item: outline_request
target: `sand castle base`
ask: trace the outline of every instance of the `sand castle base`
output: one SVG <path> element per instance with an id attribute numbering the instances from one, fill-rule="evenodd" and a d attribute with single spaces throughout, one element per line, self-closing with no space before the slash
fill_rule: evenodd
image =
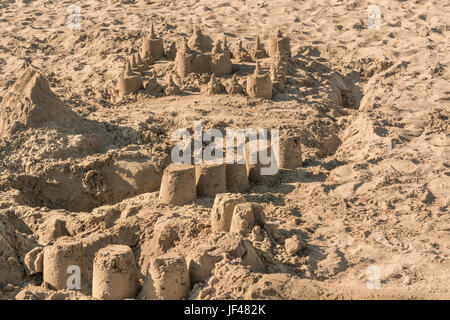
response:
<path id="1" fill-rule="evenodd" d="M 196 187 L 195 170 L 194 166 L 183 164 L 171 164 L 165 169 L 161 184 L 159 198 L 162 203 L 174 205 L 183 205 L 190 202 L 196 198 Z"/>

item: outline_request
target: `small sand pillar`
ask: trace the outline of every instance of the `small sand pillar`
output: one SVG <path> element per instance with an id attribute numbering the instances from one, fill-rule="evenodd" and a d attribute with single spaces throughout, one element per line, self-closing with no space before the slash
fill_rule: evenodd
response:
<path id="1" fill-rule="evenodd" d="M 196 198 L 196 190 L 195 167 L 191 165 L 183 164 L 171 164 L 165 169 L 162 180 L 159 197 L 160 201 L 163 203 L 174 205 L 183 205 L 190 202 Z"/>
<path id="2" fill-rule="evenodd" d="M 118 89 L 120 97 L 121 98 L 132 93 L 136 93 L 139 89 L 143 88 L 143 84 L 142 77 L 139 75 L 133 72 L 130 62 L 131 61 L 127 61 L 126 67 L 124 72 L 120 75 L 118 82 Z"/>
<path id="3" fill-rule="evenodd" d="M 187 296 L 190 286 L 190 282 L 189 273 L 185 259 L 182 255 L 175 253 L 169 253 L 152 259 L 149 266 L 140 296 L 141 299 L 160 300 L 179 300 Z"/>
<path id="4" fill-rule="evenodd" d="M 223 231 L 224 232 L 229 232 L 232 220 L 233 214 L 234 209 L 237 204 L 246 202 L 245 198 L 242 195 L 229 193 L 224 193 L 216 195 L 213 207 L 211 213 L 211 225 L 212 231 L 217 232 Z"/>
<path id="5" fill-rule="evenodd" d="M 144 57 L 146 53 L 150 56 L 152 57 L 153 61 L 157 61 L 158 60 L 164 56 L 164 47 L 163 40 L 156 37 L 155 33 L 154 32 L 153 24 L 152 23 L 150 30 L 149 35 L 143 38 L 142 43 L 142 54 Z"/>
<path id="6" fill-rule="evenodd" d="M 259 62 L 257 62 L 254 74 L 247 77 L 247 93 L 250 97 L 255 98 L 262 98 L 271 99 L 273 95 L 272 81 L 269 75 L 262 73 Z"/>
<path id="7" fill-rule="evenodd" d="M 278 50 L 283 56 L 290 58 L 291 56 L 290 38 L 283 36 L 282 32 L 279 30 L 277 30 L 274 35 L 274 36 L 269 39 L 268 48 L 268 52 L 270 57 L 274 58 L 276 55 Z"/>
<path id="8" fill-rule="evenodd" d="M 106 300 L 118 300 L 126 298 L 134 298 L 137 292 L 138 284 L 137 268 L 135 262 L 134 256 L 130 247 L 123 245 L 111 245 L 101 249 L 96 253 L 93 266 L 93 273 L 92 296 L 97 299 Z"/>
<path id="9" fill-rule="evenodd" d="M 44 247 L 43 270 L 43 281 L 58 290 L 68 289 L 68 280 L 71 275 L 68 269 L 71 266 L 77 266 L 81 272 L 85 272 L 83 255 L 82 242 L 80 241 L 74 241 L 66 239 L 55 242 L 52 246 Z M 80 281 L 86 278 L 86 274 L 80 274 Z"/>
<path id="10" fill-rule="evenodd" d="M 214 196 L 217 194 L 226 192 L 226 164 L 206 163 L 197 165 L 195 169 L 196 173 L 197 194 L 200 196 Z"/>
<path id="11" fill-rule="evenodd" d="M 242 164 L 232 163 L 234 164 L 226 164 L 226 174 L 227 192 L 243 192 L 249 189 L 250 185 L 248 179 L 246 165 Z"/>
<path id="12" fill-rule="evenodd" d="M 300 140 L 299 136 L 290 136 L 286 137 L 280 137 L 279 158 L 279 167 L 285 169 L 294 169 L 302 166 L 303 163 L 302 158 L 302 152 Z"/>

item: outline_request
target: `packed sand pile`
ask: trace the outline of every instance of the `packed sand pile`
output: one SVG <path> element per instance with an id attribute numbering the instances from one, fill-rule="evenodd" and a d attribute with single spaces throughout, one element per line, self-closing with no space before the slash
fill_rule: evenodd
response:
<path id="1" fill-rule="evenodd" d="M 181 1 L 80 1 L 81 28 L 68 28 L 65 3 L 36 1 L 0 4 L 0 201 L 0 299 L 320 299 L 391 298 L 412 299 L 449 298 L 449 172 L 450 146 L 448 6 L 436 1 L 405 2 L 379 1 L 383 20 L 379 30 L 366 26 L 368 2 L 298 1 Z M 187 159 L 195 159 L 196 121 L 202 121 L 202 134 L 213 128 L 223 136 L 213 141 L 203 138 L 198 149 L 204 153 L 231 135 L 231 130 L 268 129 L 270 142 L 277 141 L 272 129 L 279 129 L 279 146 L 258 144 L 257 153 L 245 138 L 241 163 L 173 163 L 172 152 L 177 143 L 171 136 L 180 128 L 189 134 Z M 270 168 L 259 152 L 278 156 L 276 173 L 264 176 L 261 170 Z M 372 287 L 373 270 L 378 270 L 380 290 Z"/>

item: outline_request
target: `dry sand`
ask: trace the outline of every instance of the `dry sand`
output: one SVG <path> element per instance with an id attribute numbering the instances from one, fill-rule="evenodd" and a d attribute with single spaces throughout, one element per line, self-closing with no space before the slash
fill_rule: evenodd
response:
<path id="1" fill-rule="evenodd" d="M 415 1 L 377 0 L 382 13 L 380 29 L 367 29 L 367 8 L 372 2 L 327 0 L 314 1 L 274 0 L 141 0 L 75 1 L 81 12 L 81 29 L 72 31 L 67 25 L 69 1 L 11 0 L 0 3 L 0 299 L 91 299 L 94 258 L 99 250 L 113 244 L 131 247 L 135 263 L 121 261 L 121 268 L 136 268 L 140 283 L 135 298 L 243 299 L 450 299 L 450 119 L 450 3 L 446 1 L 419 0 Z M 232 200 L 220 202 L 223 207 L 213 210 L 214 196 L 201 197 L 180 206 L 161 203 L 159 190 L 164 169 L 170 164 L 171 134 L 177 128 L 192 128 L 194 120 L 202 120 L 205 128 L 275 128 L 297 136 L 302 149 L 303 164 L 300 168 L 282 170 L 276 180 L 255 184 L 240 194 L 248 204 L 233 212 Z M 233 92 L 249 90 L 245 85 L 256 67 L 250 57 L 265 53 L 254 48 L 258 36 L 265 48 L 278 27 L 290 40 L 291 57 L 284 58 L 284 89 L 279 92 L 275 83 L 273 99 L 250 98 L 246 95 L 217 94 L 231 84 L 231 75 L 221 75 L 211 81 L 209 75 L 195 74 L 182 79 L 174 63 L 175 47 L 182 37 L 190 38 L 196 25 L 213 41 L 226 39 L 233 54 Z M 82 245 L 82 291 L 58 290 L 45 281 L 45 251 L 69 240 Z M 149 36 L 151 23 L 155 24 L 153 38 L 163 39 L 166 56 L 150 65 L 142 75 L 130 70 L 121 77 L 127 59 L 141 51 L 142 36 Z M 233 233 L 212 229 L 211 213 L 221 211 L 233 219 Z M 380 289 L 369 289 L 366 283 L 371 265 L 380 271 Z M 122 98 L 117 90 L 120 80 L 141 90 Z M 262 76 L 269 73 L 272 59 L 260 56 Z M 59 265 L 70 264 L 70 250 L 58 253 Z M 116 296 L 130 297 L 118 287 L 107 288 Z M 163 276 L 154 276 L 167 267 Z M 157 286 L 173 288 L 166 292 Z M 199 47 L 213 43 L 198 42 Z"/>

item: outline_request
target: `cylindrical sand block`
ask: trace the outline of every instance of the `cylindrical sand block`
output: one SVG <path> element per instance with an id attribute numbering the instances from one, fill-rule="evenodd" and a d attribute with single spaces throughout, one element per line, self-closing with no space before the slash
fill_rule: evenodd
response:
<path id="1" fill-rule="evenodd" d="M 284 137 L 280 139 L 279 156 L 279 167 L 285 169 L 294 169 L 302 166 L 303 161 L 302 160 L 302 153 L 300 141 L 300 138 L 295 136 L 288 137 Z"/>
<path id="2" fill-rule="evenodd" d="M 227 192 L 243 192 L 249 189 L 250 185 L 248 179 L 246 165 L 242 164 L 232 163 L 234 164 L 226 164 L 226 174 Z"/>
<path id="3" fill-rule="evenodd" d="M 291 54 L 290 39 L 287 37 L 280 38 L 276 36 L 273 36 L 275 37 L 269 39 L 268 48 L 268 52 L 270 57 L 275 57 L 277 53 L 278 49 L 279 50 L 281 54 L 286 56 L 287 57 L 291 57 Z"/>
<path id="4" fill-rule="evenodd" d="M 43 273 L 43 281 L 47 283 L 52 287 L 58 290 L 68 289 L 68 279 L 72 274 L 68 272 L 68 266 L 76 266 L 80 268 L 80 271 L 84 271 L 82 243 L 79 241 L 61 240 L 50 246 L 44 248 Z M 80 278 L 84 280 L 86 275 L 80 274 Z"/>
<path id="5" fill-rule="evenodd" d="M 272 81 L 268 75 L 252 75 L 247 77 L 247 93 L 250 97 L 255 98 L 262 98 L 271 99 L 273 95 L 273 90 Z"/>
<path id="6" fill-rule="evenodd" d="M 251 150 L 251 153 L 248 149 L 250 144 L 246 144 L 246 152 L 245 156 L 248 175 L 249 181 L 256 184 L 266 184 L 270 185 L 276 183 L 278 178 L 278 165 L 276 157 L 271 157 L 271 152 L 272 152 L 270 147 L 263 147 L 258 150 Z M 267 154 L 270 160 L 269 164 L 262 164 L 260 160 L 261 158 L 261 153 Z M 262 168 L 271 168 L 271 171 L 276 171 L 272 174 L 263 174 Z M 256 163 L 251 163 L 255 160 L 250 157 L 250 155 L 256 153 Z"/>
<path id="7" fill-rule="evenodd" d="M 197 189 L 197 195 L 202 196 L 214 196 L 217 194 L 226 192 L 226 164 L 215 164 L 206 163 L 195 166 Z"/>
<path id="8" fill-rule="evenodd" d="M 159 197 L 160 201 L 163 203 L 175 205 L 183 205 L 190 202 L 196 198 L 196 187 L 195 170 L 194 166 L 185 164 L 171 164 L 165 169 L 162 180 Z"/>
<path id="9" fill-rule="evenodd" d="M 130 247 L 123 245 L 111 245 L 101 249 L 96 253 L 93 266 L 93 275 L 92 296 L 97 299 L 108 300 L 116 300 L 135 297 L 137 291 L 138 283 L 137 269 L 132 251 Z"/>
<path id="10" fill-rule="evenodd" d="M 232 220 L 230 228 L 230 233 L 237 233 L 242 235 L 246 235 L 248 233 L 253 229 L 254 223 L 254 215 L 251 203 L 240 203 L 234 208 Z"/>
<path id="11" fill-rule="evenodd" d="M 150 39 L 148 38 L 143 41 L 143 44 L 142 53 L 145 57 L 145 53 L 152 57 L 155 62 L 164 56 L 164 47 L 163 40 L 161 39 Z"/>
<path id="12" fill-rule="evenodd" d="M 121 98 L 122 97 L 132 93 L 136 93 L 139 89 L 143 88 L 143 82 L 141 77 L 139 76 L 133 76 L 131 77 L 120 77 L 118 83 L 118 87 Z"/>
<path id="13" fill-rule="evenodd" d="M 216 195 L 213 207 L 211 213 L 211 225 L 212 231 L 218 232 L 219 231 L 229 232 L 232 220 L 233 214 L 234 209 L 237 204 L 246 202 L 245 198 L 242 195 L 229 193 L 225 193 Z"/>
<path id="14" fill-rule="evenodd" d="M 182 78 L 187 77 L 190 73 L 194 72 L 193 67 L 193 55 L 188 53 L 180 52 L 178 52 L 176 58 L 176 62 L 178 75 Z"/>
<path id="15" fill-rule="evenodd" d="M 216 54 L 212 56 L 212 73 L 213 73 L 218 76 L 230 74 L 232 73 L 232 62 L 230 58 L 227 54 Z"/>
<path id="16" fill-rule="evenodd" d="M 187 296 L 190 286 L 189 273 L 185 259 L 182 255 L 174 253 L 170 253 L 152 259 L 150 263 L 142 290 L 140 294 L 140 298 L 154 300 L 179 300 Z"/>

